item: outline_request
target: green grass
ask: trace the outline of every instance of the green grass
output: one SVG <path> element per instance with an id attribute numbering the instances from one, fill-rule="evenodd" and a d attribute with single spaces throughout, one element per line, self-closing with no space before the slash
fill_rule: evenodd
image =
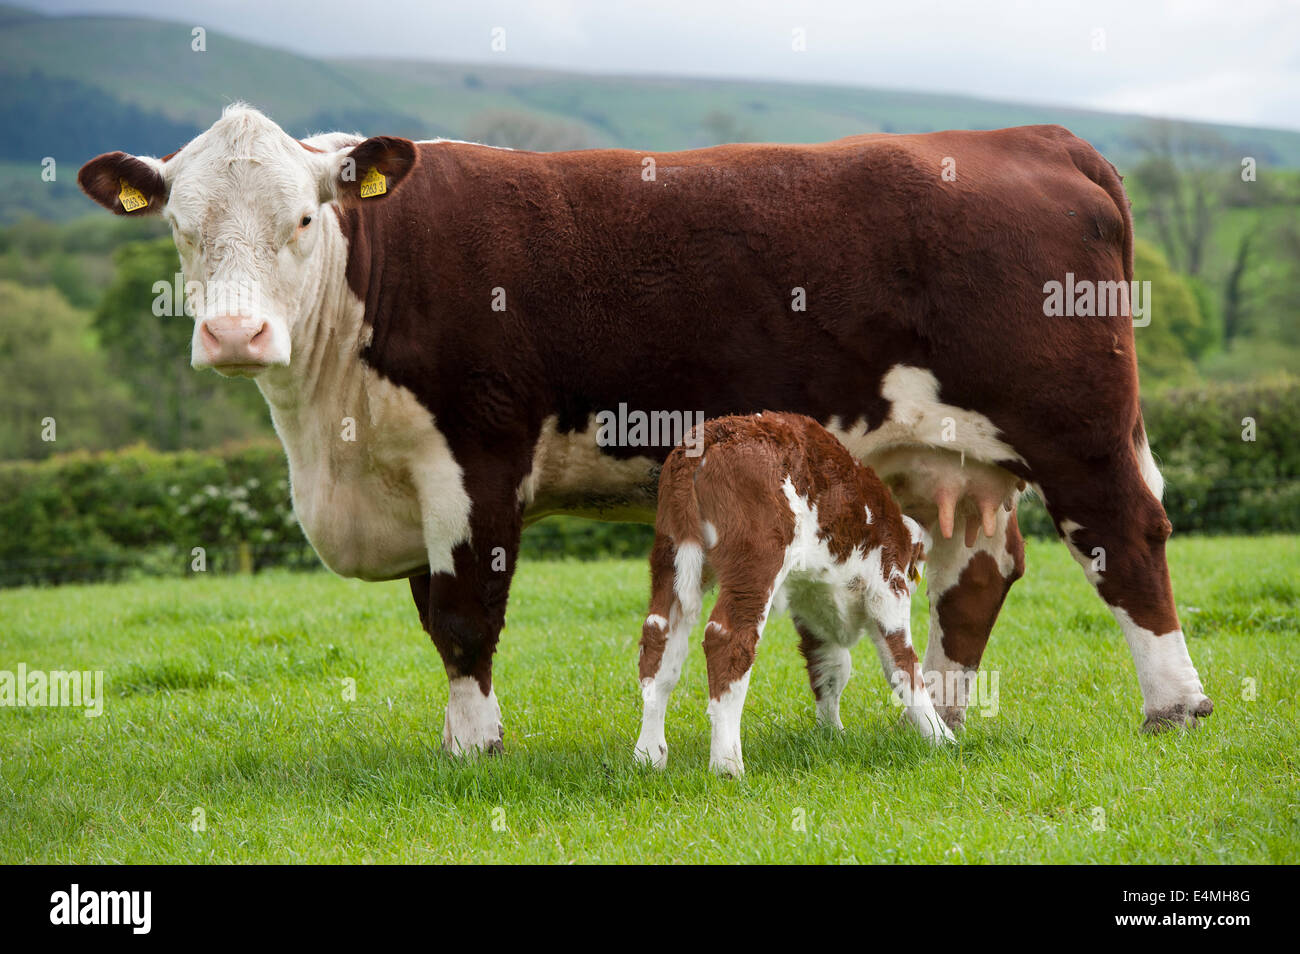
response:
<path id="1" fill-rule="evenodd" d="M 648 583 L 640 562 L 530 563 L 521 568 L 495 672 L 507 730 L 507 756 L 459 763 L 438 751 L 446 684 L 436 653 L 418 628 L 405 584 L 361 584 L 317 574 L 175 580 L 0 593 L 0 668 L 104 669 L 107 701 L 98 719 L 67 709 L 0 709 L 0 862 L 492 861 L 497 862 L 1068 862 L 1113 863 L 1295 862 L 1300 859 L 1297 698 L 1300 561 L 1298 537 L 1175 539 L 1170 550 L 1181 614 L 1215 713 L 1198 732 L 1143 736 L 1135 673 L 1117 629 L 1058 543 L 1031 543 L 1028 575 L 1010 595 L 985 660 L 999 675 L 1000 709 L 992 719 L 973 716 L 959 746 L 935 753 L 899 726 L 869 645 L 854 650 L 858 671 L 845 694 L 844 735 L 818 730 L 789 621 L 774 620 L 761 648 L 743 728 L 748 776 L 737 782 L 708 773 L 704 667 L 697 639 L 667 722 L 671 764 L 664 775 L 634 766 L 630 755 L 640 719 L 634 650 Z M 342 699 L 345 678 L 356 679 L 356 702 Z M 190 830 L 195 808 L 206 814 L 206 831 Z M 1247 679 L 1255 680 L 1257 698 L 1243 699 Z M 925 608 L 914 606 L 921 643 Z"/>

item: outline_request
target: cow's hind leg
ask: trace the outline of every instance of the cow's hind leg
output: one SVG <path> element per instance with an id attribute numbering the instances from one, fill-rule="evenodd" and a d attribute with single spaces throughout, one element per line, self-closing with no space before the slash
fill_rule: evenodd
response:
<path id="1" fill-rule="evenodd" d="M 1099 465 L 1069 473 L 1056 473 L 1040 482 L 1046 503 L 1059 533 L 1118 622 L 1131 649 L 1144 701 L 1145 729 L 1153 732 L 1171 725 L 1195 726 L 1198 718 L 1210 715 L 1213 706 L 1190 659 L 1177 615 L 1165 554 L 1165 543 L 1172 529 L 1157 495 L 1161 481 L 1144 446 L 1130 453 L 1118 454 Z"/>
<path id="2" fill-rule="evenodd" d="M 998 508 L 994 537 L 978 533 L 971 548 L 966 546 L 964 528 L 959 526 L 951 538 L 944 538 L 937 526 L 931 529 L 933 544 L 927 555 L 925 572 L 930 609 L 930 626 L 923 667 L 937 713 L 953 730 L 963 725 L 970 694 L 991 631 L 1010 587 L 1024 572 L 1024 546 L 1014 513 Z"/>
<path id="3" fill-rule="evenodd" d="M 643 716 L 641 730 L 634 749 L 635 759 L 661 769 L 667 765 L 667 750 L 665 722 L 667 704 L 680 676 L 689 645 L 689 634 L 700 616 L 702 596 L 703 551 L 698 543 L 686 543 L 677 549 L 667 535 L 656 535 L 651 558 L 652 591 L 649 609 L 642 631 L 639 660 L 639 676 L 643 701 Z"/>

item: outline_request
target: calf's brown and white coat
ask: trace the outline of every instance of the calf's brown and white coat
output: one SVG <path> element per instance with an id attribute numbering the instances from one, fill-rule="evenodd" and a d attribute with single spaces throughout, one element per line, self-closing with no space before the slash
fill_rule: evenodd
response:
<path id="1" fill-rule="evenodd" d="M 851 673 L 850 647 L 869 631 L 885 671 L 913 725 L 934 742 L 953 738 L 933 707 L 910 636 L 910 602 L 924 554 L 926 532 L 902 513 L 883 483 L 816 422 L 798 414 L 768 413 L 712 419 L 703 426 L 702 454 L 692 457 L 683 446 L 671 452 L 661 473 L 655 544 L 651 555 L 652 594 L 641 640 L 639 671 L 644 703 L 643 725 L 635 749 L 638 758 L 662 768 L 667 760 L 664 720 L 669 697 L 678 680 L 706 581 L 717 581 L 720 593 L 704 633 L 712 728 L 710 767 L 730 775 L 744 772 L 739 725 L 758 642 L 772 610 L 789 609 L 799 633 L 820 722 L 842 728 L 838 701 Z"/>

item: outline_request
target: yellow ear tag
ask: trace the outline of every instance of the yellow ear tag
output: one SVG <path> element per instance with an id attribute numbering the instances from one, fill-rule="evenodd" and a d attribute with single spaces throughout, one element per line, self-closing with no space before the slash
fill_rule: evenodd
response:
<path id="1" fill-rule="evenodd" d="M 130 212 L 148 206 L 148 200 L 141 192 L 129 184 L 125 179 L 120 180 L 121 190 L 119 194 L 119 199 L 125 211 Z"/>
<path id="2" fill-rule="evenodd" d="M 376 169 L 372 167 L 360 183 L 359 193 L 362 198 L 368 198 L 380 196 L 387 192 L 386 177 Z"/>

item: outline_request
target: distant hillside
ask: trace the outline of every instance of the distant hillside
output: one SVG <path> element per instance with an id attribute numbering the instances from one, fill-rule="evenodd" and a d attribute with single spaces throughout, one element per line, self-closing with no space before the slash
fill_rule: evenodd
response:
<path id="1" fill-rule="evenodd" d="M 394 61 L 315 59 L 209 32 L 204 53 L 191 50 L 191 25 L 136 18 L 89 16 L 52 17 L 13 7 L 0 7 L 0 73 L 5 91 L 0 104 L 0 222 L 25 214 L 64 219 L 77 208 L 66 188 L 13 192 L 29 173 L 39 183 L 39 161 L 46 156 L 58 158 L 61 176 L 98 152 L 114 149 L 155 154 L 169 152 L 216 119 L 225 104 L 242 98 L 264 109 L 295 135 L 336 128 L 424 137 L 480 138 L 485 116 L 561 125 L 572 145 L 613 145 L 659 150 L 705 145 L 724 140 L 816 141 L 869 131 L 906 132 L 1060 122 L 1089 140 L 1123 168 L 1133 156 L 1132 138 L 1146 121 L 1126 115 L 986 101 L 956 96 L 783 83 L 594 76 L 505 67 Z M 1300 168 L 1300 132 L 1206 125 L 1241 152 L 1267 165 Z"/>

